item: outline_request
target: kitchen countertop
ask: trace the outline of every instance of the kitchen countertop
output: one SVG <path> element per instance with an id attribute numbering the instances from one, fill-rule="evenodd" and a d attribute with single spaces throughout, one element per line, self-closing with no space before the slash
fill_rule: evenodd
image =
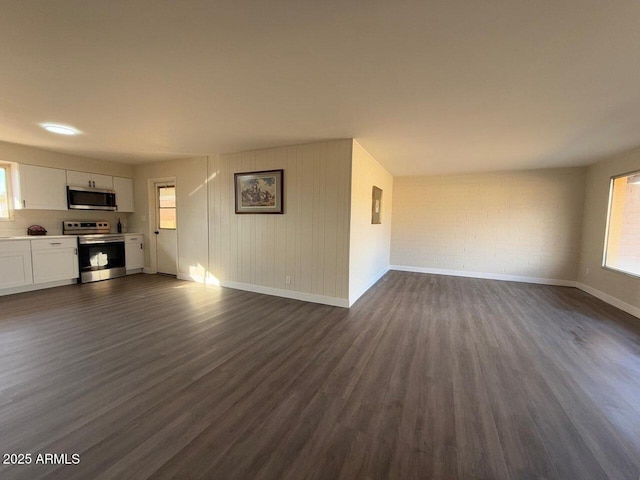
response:
<path id="1" fill-rule="evenodd" d="M 38 236 L 32 235 L 34 236 L 0 236 L 0 241 L 24 240 L 43 239 L 56 239 L 73 238 L 79 235 L 46 235 Z M 134 232 L 120 233 L 101 234 L 104 235 L 142 235 L 144 234 Z"/>
<path id="2" fill-rule="evenodd" d="M 76 236 L 74 235 L 42 235 L 40 236 L 0 236 L 0 241 L 22 240 L 43 239 L 56 239 L 71 238 Z"/>

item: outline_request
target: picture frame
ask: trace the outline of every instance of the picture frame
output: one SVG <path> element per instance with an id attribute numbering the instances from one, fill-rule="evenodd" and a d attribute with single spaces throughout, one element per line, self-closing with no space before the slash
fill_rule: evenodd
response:
<path id="1" fill-rule="evenodd" d="M 234 173 L 235 197 L 235 214 L 284 214 L 284 200 L 283 196 L 284 188 L 284 169 L 278 169 L 276 170 L 270 170 Z"/>
<path id="2" fill-rule="evenodd" d="M 372 191 L 372 211 L 371 224 L 381 224 L 382 196 L 382 189 L 376 186 L 373 186 Z"/>

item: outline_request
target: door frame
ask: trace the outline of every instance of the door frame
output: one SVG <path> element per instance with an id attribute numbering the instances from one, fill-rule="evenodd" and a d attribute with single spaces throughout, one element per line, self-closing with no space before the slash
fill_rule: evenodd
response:
<path id="1" fill-rule="evenodd" d="M 176 271 L 179 275 L 179 234 L 178 221 L 179 217 L 178 190 L 177 177 L 158 177 L 156 178 L 151 178 L 147 180 L 148 208 L 148 223 L 149 249 L 150 273 L 154 274 L 158 273 L 157 266 L 157 235 L 155 235 L 157 220 L 157 206 L 156 183 L 174 183 L 176 190 Z"/>

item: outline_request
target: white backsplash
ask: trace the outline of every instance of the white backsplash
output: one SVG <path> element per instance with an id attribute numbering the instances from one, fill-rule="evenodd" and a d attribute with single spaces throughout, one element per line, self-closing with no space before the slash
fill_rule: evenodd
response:
<path id="1" fill-rule="evenodd" d="M 27 230 L 30 225 L 41 225 L 46 229 L 49 235 L 58 235 L 62 234 L 62 222 L 66 220 L 73 220 L 90 221 L 105 220 L 110 222 L 111 226 L 111 232 L 116 233 L 118 217 L 120 218 L 123 228 L 123 233 L 127 233 L 127 227 L 130 213 L 112 212 L 69 210 L 65 211 L 39 210 L 19 210 L 14 212 L 14 221 L 0 221 L 0 236 L 22 236 L 27 235 Z"/>

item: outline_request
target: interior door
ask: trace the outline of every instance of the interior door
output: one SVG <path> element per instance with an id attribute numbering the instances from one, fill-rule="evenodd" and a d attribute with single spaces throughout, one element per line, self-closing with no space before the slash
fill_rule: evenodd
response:
<path id="1" fill-rule="evenodd" d="M 175 182 L 163 182 L 155 184 L 156 214 L 156 228 L 155 232 L 156 242 L 156 263 L 158 273 L 168 274 L 173 275 L 177 275 L 177 220 L 176 187 Z"/>

